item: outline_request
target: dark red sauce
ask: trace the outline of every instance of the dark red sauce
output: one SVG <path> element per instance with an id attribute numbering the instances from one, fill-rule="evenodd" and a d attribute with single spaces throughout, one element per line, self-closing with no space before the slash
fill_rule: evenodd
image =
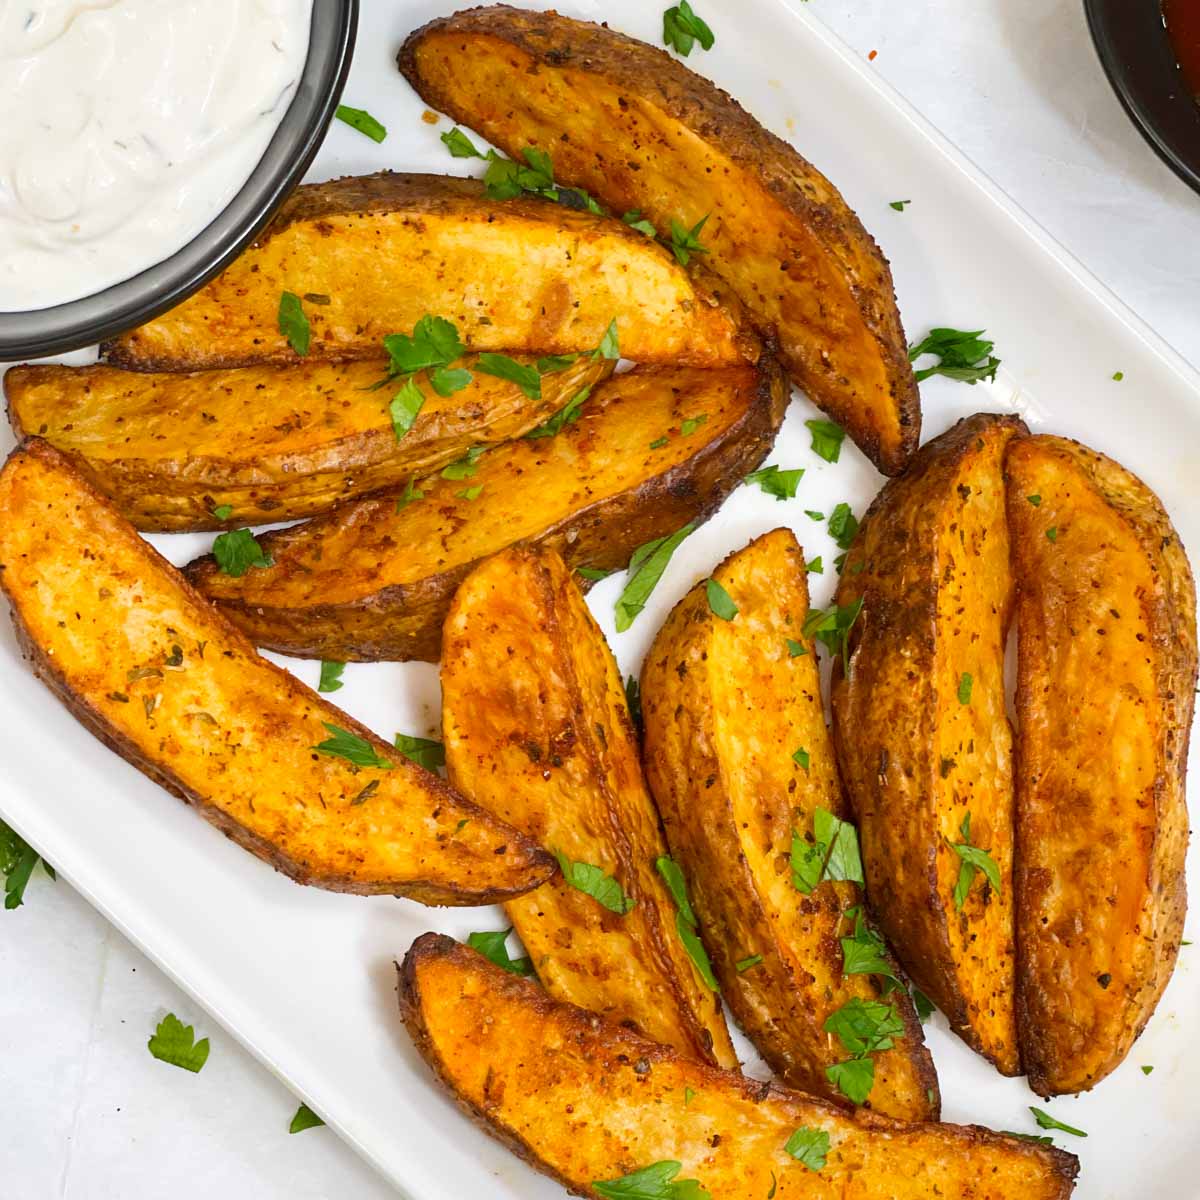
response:
<path id="1" fill-rule="evenodd" d="M 1200 100 L 1200 0 L 1163 0 L 1163 12 L 1168 32 L 1186 82 L 1192 93 Z"/>

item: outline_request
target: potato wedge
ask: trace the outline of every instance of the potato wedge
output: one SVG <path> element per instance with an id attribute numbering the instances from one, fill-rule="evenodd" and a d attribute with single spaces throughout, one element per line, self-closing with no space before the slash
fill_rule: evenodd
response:
<path id="1" fill-rule="evenodd" d="M 1122 1062 L 1152 1014 L 1174 969 L 1186 908 L 1184 867 L 1188 833 L 1185 778 L 1197 669 L 1195 590 L 1186 553 L 1157 497 L 1138 479 L 1107 457 L 1064 438 L 1041 436 L 1013 443 L 1006 462 L 1012 554 L 1018 580 L 1017 913 L 1017 1017 L 1023 1057 L 1033 1089 L 1044 1096 L 1089 1090 Z"/>
<path id="2" fill-rule="evenodd" d="M 734 1069 L 737 1065 L 718 994 L 704 981 L 707 959 L 694 962 L 677 929 L 677 906 L 655 862 L 667 853 L 657 813 L 642 774 L 638 745 L 618 667 L 568 567 L 557 553 L 544 547 L 514 547 L 489 559 L 470 574 L 458 590 L 445 625 L 441 671 L 443 732 L 449 781 L 466 796 L 558 856 L 602 870 L 618 886 L 604 903 L 561 876 L 505 909 L 549 994 L 625 1024 L 681 1053 Z"/>
<path id="3" fill-rule="evenodd" d="M 636 547 L 708 517 L 769 451 L 786 406 L 786 387 L 780 370 L 766 358 L 759 366 L 710 371 L 687 368 L 637 368 L 597 387 L 578 415 L 557 437 L 515 441 L 484 454 L 469 478 L 430 478 L 418 484 L 423 498 L 396 510 L 404 497 L 390 494 L 341 507 L 327 516 L 260 539 L 276 565 L 235 578 L 222 574 L 211 558 L 199 559 L 187 568 L 190 579 L 257 643 L 288 654 L 344 660 L 437 659 L 443 622 L 455 589 L 478 561 L 518 541 L 541 541 L 563 554 L 569 565 L 611 569 L 623 567 Z M 706 417 L 685 436 L 684 422 Z"/>
<path id="4" fill-rule="evenodd" d="M 835 601 L 842 607 L 863 602 L 861 615 L 850 631 L 849 673 L 835 666 L 833 692 L 835 738 L 842 774 L 860 826 L 869 897 L 884 933 L 917 986 L 945 1013 L 956 1033 L 1006 1074 L 1020 1073 L 1014 1013 L 1013 834 L 1012 735 L 1006 711 L 1004 680 L 1005 648 L 1013 601 L 1002 471 L 1005 448 L 1025 427 L 1016 417 L 978 413 L 923 447 L 905 476 L 888 484 L 872 504 L 844 566 Z M 1000 887 L 966 857 L 988 853 Z"/>
<path id="5" fill-rule="evenodd" d="M 716 367 L 757 357 L 757 342 L 744 330 L 737 304 L 717 279 L 681 267 L 670 253 L 621 222 L 532 198 L 503 202 L 487 199 L 480 181 L 439 176 L 384 173 L 299 187 L 261 238 L 222 274 L 176 308 L 103 347 L 110 363 L 143 370 L 170 371 L 298 361 L 277 321 L 282 292 L 321 300 L 302 304 L 311 326 L 310 358 L 339 359 L 378 356 L 384 335 L 409 332 L 426 313 L 452 320 L 469 350 L 548 355 L 593 350 L 616 318 L 623 354 L 631 360 Z"/>
<path id="6" fill-rule="evenodd" d="M 10 601 L 18 638 L 35 672 L 89 731 L 154 781 L 196 808 L 227 836 L 297 882 L 358 894 L 396 894 L 438 905 L 482 904 L 535 887 L 553 874 L 553 860 L 525 837 L 476 807 L 286 673 L 265 660 L 48 444 L 35 438 L 12 454 L 0 475 L 0 586 Z M 383 766 L 358 768 L 343 759 L 313 752 L 328 737 L 327 724 L 354 734 Z"/>
<path id="7" fill-rule="evenodd" d="M 600 1197 L 594 1182 L 615 1180 L 657 1163 L 679 1164 L 678 1180 L 695 1180 L 713 1200 L 762 1200 L 772 1194 L 791 1200 L 1063 1200 L 1072 1193 L 1079 1160 L 1064 1151 L 1027 1143 L 975 1126 L 900 1123 L 862 1110 L 850 1112 L 784 1088 L 709 1066 L 580 1009 L 553 1001 L 534 983 L 514 977 L 448 937 L 429 933 L 416 940 L 399 970 L 400 1014 L 421 1055 L 467 1115 L 534 1167 L 579 1196 Z M 801 1128 L 829 1138 L 824 1165 L 810 1167 L 786 1151 L 789 1140 Z"/>
<path id="8" fill-rule="evenodd" d="M 397 439 L 388 407 L 401 382 L 372 391 L 386 373 L 386 360 L 333 364 L 316 362 L 181 374 L 132 372 L 101 365 L 82 367 L 35 365 L 14 367 L 3 377 L 10 420 L 19 439 L 39 435 L 73 457 L 76 466 L 138 529 L 175 531 L 229 528 L 313 516 L 346 501 L 439 469 L 476 446 L 517 438 L 550 418 L 583 389 L 611 375 L 612 361 L 587 357 L 542 378 L 540 399 L 531 399 L 514 383 L 478 372 L 464 389 L 444 398 L 418 376 L 425 402 L 409 432 Z M 468 355 L 457 365 L 470 371 L 476 358 Z"/>
<path id="9" fill-rule="evenodd" d="M 701 233 L 704 263 L 728 283 L 762 330 L 777 332 L 783 359 L 795 382 L 842 426 L 884 474 L 899 474 L 919 443 L 920 407 L 887 261 L 835 187 L 786 143 L 768 132 L 731 97 L 662 51 L 601 26 L 557 15 L 494 4 L 433 21 L 409 36 L 399 55 L 399 68 L 426 103 L 474 129 L 514 158 L 530 145 L 551 153 L 559 181 L 585 188 L 619 215 L 636 208 L 666 237 L 674 221 L 687 229 L 707 217 Z"/>
<path id="10" fill-rule="evenodd" d="M 863 894 L 853 881 L 825 881 L 798 891 L 789 863 L 795 834 L 809 846 L 817 808 L 850 821 L 821 700 L 815 644 L 801 633 L 809 606 L 804 555 L 791 530 L 776 529 L 726 559 L 711 576 L 738 608 L 731 621 L 715 615 L 702 582 L 675 607 L 645 659 L 641 679 L 646 774 L 659 807 L 671 852 L 692 884 L 694 906 L 725 998 L 737 1021 L 784 1084 L 844 1104 L 844 1094 L 826 1072 L 851 1056 L 823 1027 L 826 1019 L 853 999 L 887 1002 L 904 1022 L 904 1034 L 893 1049 L 874 1054 L 874 1081 L 866 1105 L 885 1115 L 911 1120 L 937 1119 L 937 1076 L 907 990 L 901 986 L 884 997 L 887 975 L 845 973 L 843 938 L 859 937 L 899 980 L 898 970 L 862 914 Z"/>

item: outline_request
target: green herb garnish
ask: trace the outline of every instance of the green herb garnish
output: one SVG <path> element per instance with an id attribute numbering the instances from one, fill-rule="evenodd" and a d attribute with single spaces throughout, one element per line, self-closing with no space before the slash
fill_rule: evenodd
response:
<path id="1" fill-rule="evenodd" d="M 811 448 L 819 457 L 831 463 L 839 462 L 841 448 L 846 432 L 835 423 L 824 419 L 810 419 L 804 423 L 812 434 Z"/>
<path id="2" fill-rule="evenodd" d="M 1075 1127 L 1062 1123 L 1040 1108 L 1030 1106 L 1030 1110 L 1040 1128 L 1060 1131 L 1078 1137 L 1085 1138 L 1089 1135 L 1084 1131 Z"/>
<path id="3" fill-rule="evenodd" d="M 335 111 L 335 116 L 340 120 L 377 143 L 381 143 L 386 139 L 387 129 L 367 111 L 340 104 Z"/>
<path id="4" fill-rule="evenodd" d="M 435 740 L 397 733 L 394 738 L 395 748 L 409 760 L 429 770 L 434 770 L 445 765 L 445 751 L 443 742 Z"/>
<path id="5" fill-rule="evenodd" d="M 848 643 L 849 633 L 861 613 L 865 598 L 861 597 L 845 606 L 835 605 L 828 610 L 812 609 L 807 615 L 802 630 L 805 638 L 817 638 L 833 655 L 842 654 L 844 666 L 848 663 Z"/>
<path id="6" fill-rule="evenodd" d="M 660 856 L 655 861 L 656 868 L 663 879 L 676 905 L 676 927 L 678 935 L 706 986 L 715 992 L 719 992 L 719 986 L 712 969 L 710 958 L 699 936 L 697 920 L 689 899 L 685 878 L 677 863 L 668 856 Z"/>
<path id="7" fill-rule="evenodd" d="M 658 235 L 655 227 L 649 220 L 644 218 L 640 210 L 632 210 L 625 213 L 622 218 L 623 222 L 649 238 L 656 239 Z"/>
<path id="8" fill-rule="evenodd" d="M 296 1134 L 312 1128 L 324 1126 L 325 1122 L 305 1104 L 301 1103 L 289 1125 L 289 1134 Z"/>
<path id="9" fill-rule="evenodd" d="M 541 398 L 541 376 L 535 366 L 523 364 L 504 354 L 489 353 L 480 355 L 475 364 L 476 372 L 500 378 L 516 384 L 528 398 L 536 400 Z"/>
<path id="10" fill-rule="evenodd" d="M 973 677 L 970 673 L 964 672 L 960 675 L 960 680 L 957 689 L 957 698 L 960 704 L 965 706 L 971 703 L 973 684 Z"/>
<path id="11" fill-rule="evenodd" d="M 580 391 L 562 408 L 557 411 L 549 420 L 523 435 L 528 439 L 533 439 L 556 436 L 567 425 L 576 421 L 591 392 L 591 387 L 587 386 Z"/>
<path id="12" fill-rule="evenodd" d="M 823 881 L 849 881 L 864 885 L 863 870 L 856 826 L 842 820 L 823 807 L 818 807 L 814 813 L 813 839 L 811 843 L 794 830 L 792 835 L 791 862 L 793 884 L 797 890 L 809 894 Z"/>
<path id="13" fill-rule="evenodd" d="M 909 359 L 914 362 L 925 355 L 933 355 L 939 358 L 938 365 L 915 371 L 915 379 L 920 382 L 934 375 L 940 375 L 973 385 L 984 378 L 994 380 L 1000 360 L 992 355 L 994 343 L 983 338 L 984 330 L 969 332 L 948 328 L 934 328 L 926 338 L 909 349 Z"/>
<path id="14" fill-rule="evenodd" d="M 369 742 L 355 734 L 327 722 L 321 722 L 331 737 L 311 748 L 322 755 L 344 759 L 355 766 L 387 770 L 392 769 L 394 765 L 391 761 L 380 756 Z"/>
<path id="15" fill-rule="evenodd" d="M 682 57 L 688 57 L 697 41 L 705 52 L 710 50 L 715 42 L 715 36 L 710 28 L 693 10 L 688 0 L 680 0 L 679 4 L 666 9 L 663 15 L 663 43 L 669 48 L 673 49 Z"/>
<path id="16" fill-rule="evenodd" d="M 747 484 L 757 484 L 763 492 L 774 497 L 779 501 L 795 498 L 799 483 L 805 472 L 803 468 L 784 470 L 775 464 L 747 474 L 744 481 Z"/>
<path id="17" fill-rule="evenodd" d="M 410 431 L 425 401 L 425 397 L 413 379 L 408 378 L 389 404 L 389 412 L 395 437 L 398 442 Z"/>
<path id="18" fill-rule="evenodd" d="M 731 621 L 738 615 L 738 608 L 727 591 L 717 580 L 710 578 L 706 581 L 705 587 L 707 600 L 710 611 L 722 620 Z"/>
<path id="19" fill-rule="evenodd" d="M 331 693 L 341 689 L 343 685 L 342 677 L 346 664 L 342 662 L 330 661 L 321 661 L 320 676 L 317 691 L 323 693 Z"/>
<path id="20" fill-rule="evenodd" d="M 645 544 L 634 552 L 629 565 L 629 579 L 616 604 L 616 628 L 618 632 L 626 631 L 644 608 L 647 601 L 660 580 L 675 551 L 685 538 L 694 531 L 696 525 L 689 523 L 673 534 Z"/>
<path id="21" fill-rule="evenodd" d="M 311 328 L 300 299 L 296 294 L 288 291 L 282 291 L 278 311 L 278 330 L 288 341 L 294 352 L 300 356 L 305 356 L 309 353 L 311 338 Z"/>
<path id="22" fill-rule="evenodd" d="M 683 1165 L 676 1161 L 661 1161 L 636 1171 L 619 1179 L 607 1181 L 593 1181 L 592 1186 L 596 1193 L 606 1200 L 712 1200 L 710 1193 L 705 1191 L 696 1180 L 679 1180 L 675 1179 Z"/>
<path id="23" fill-rule="evenodd" d="M 965 816 L 961 826 L 962 843 L 951 843 L 952 848 L 962 861 L 953 896 L 956 909 L 962 911 L 977 874 L 982 871 L 995 892 L 1000 895 L 1001 879 L 999 867 L 989 853 L 971 844 L 971 815 L 969 811 Z"/>
<path id="24" fill-rule="evenodd" d="M 708 254 L 708 249 L 698 239 L 711 214 L 707 214 L 689 230 L 674 218 L 670 223 L 670 247 L 678 262 L 684 266 L 689 265 L 692 254 Z"/>
<path id="25" fill-rule="evenodd" d="M 251 568 L 268 568 L 274 564 L 249 529 L 243 528 L 222 533 L 213 540 L 212 553 L 220 571 L 234 578 L 240 578 Z"/>
<path id="26" fill-rule="evenodd" d="M 148 1041 L 148 1048 L 156 1059 L 195 1073 L 201 1070 L 209 1056 L 210 1046 L 208 1037 L 196 1042 L 193 1027 L 184 1025 L 173 1013 L 168 1013 L 158 1025 L 154 1034 Z"/>
<path id="27" fill-rule="evenodd" d="M 830 1137 L 827 1132 L 806 1127 L 801 1127 L 790 1136 L 784 1148 L 785 1152 L 809 1169 L 818 1172 L 824 1168 L 830 1148 Z"/>
<path id="28" fill-rule="evenodd" d="M 838 547 L 843 550 L 848 550 L 858 532 L 859 524 L 848 504 L 840 502 L 834 509 L 829 518 L 828 530 Z"/>
<path id="29" fill-rule="evenodd" d="M 561 851 L 553 850 L 565 881 L 570 886 L 590 896 L 608 910 L 623 916 L 635 907 L 636 901 L 628 896 L 618 882 L 599 867 L 591 864 L 570 861 Z"/>
<path id="30" fill-rule="evenodd" d="M 505 930 L 490 932 L 473 932 L 468 936 L 467 944 L 495 964 L 511 974 L 528 977 L 533 974 L 533 966 L 530 957 L 512 959 L 509 955 L 506 943 L 508 936 L 513 932 L 511 927 Z"/>

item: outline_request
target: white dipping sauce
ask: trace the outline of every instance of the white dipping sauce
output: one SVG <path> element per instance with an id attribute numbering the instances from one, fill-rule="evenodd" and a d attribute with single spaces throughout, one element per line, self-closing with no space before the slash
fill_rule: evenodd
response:
<path id="1" fill-rule="evenodd" d="M 0 312 L 40 309 L 95 293 L 167 258 L 193 238 L 222 211 L 251 174 L 290 103 L 307 57 L 312 0 L 0 0 Z"/>

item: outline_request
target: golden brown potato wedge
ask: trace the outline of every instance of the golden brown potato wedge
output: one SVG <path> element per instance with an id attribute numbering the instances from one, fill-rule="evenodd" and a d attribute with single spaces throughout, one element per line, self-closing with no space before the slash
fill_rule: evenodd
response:
<path id="1" fill-rule="evenodd" d="M 469 350 L 547 355 L 593 350 L 616 318 L 623 355 L 636 361 L 724 367 L 758 355 L 756 342 L 743 328 L 737 304 L 718 280 L 680 266 L 670 253 L 621 222 L 534 198 L 503 202 L 487 199 L 480 181 L 439 176 L 386 173 L 299 187 L 262 237 L 219 276 L 179 306 L 104 347 L 112 364 L 144 370 L 170 371 L 296 361 L 297 356 L 278 327 L 282 292 L 320 299 L 302 303 L 311 326 L 311 358 L 336 359 L 378 356 L 385 335 L 408 332 L 427 313 L 452 320 Z"/>
<path id="2" fill-rule="evenodd" d="M 36 673 L 89 731 L 154 781 L 196 808 L 228 837 L 297 881 L 347 893 L 400 895 L 438 905 L 482 904 L 535 887 L 553 874 L 553 860 L 522 835 L 476 807 L 286 673 L 266 661 L 48 444 L 35 438 L 11 456 L 0 475 L 0 586 L 11 602 L 17 636 Z M 366 766 L 313 751 L 330 736 L 330 725 L 346 731 L 379 766 Z"/>
<path id="3" fill-rule="evenodd" d="M 839 1040 L 824 1030 L 825 1020 L 853 999 L 889 1003 L 905 1030 L 892 1049 L 873 1054 L 874 1078 L 866 1103 L 877 1113 L 909 1120 L 937 1119 L 937 1076 L 913 1006 L 892 959 L 862 913 L 863 895 L 855 881 L 794 881 L 789 859 L 813 844 L 817 810 L 850 821 L 821 700 L 815 644 L 801 633 L 809 606 L 804 557 L 792 531 L 780 529 L 757 539 L 722 563 L 711 577 L 737 608 L 732 620 L 715 614 L 703 582 L 677 604 L 646 657 L 641 678 L 646 770 L 672 852 L 691 883 L 696 913 L 723 992 L 734 1016 L 784 1084 L 841 1103 L 845 1096 L 827 1071 L 850 1056 Z M 882 966 L 887 974 L 847 973 L 846 967 Z M 841 939 L 855 942 L 848 952 Z"/>
<path id="4" fill-rule="evenodd" d="M 463 455 L 474 445 L 489 445 L 520 436 L 549 419 L 583 389 L 611 375 L 612 360 L 586 357 L 541 379 L 541 398 L 533 399 L 512 382 L 474 371 L 471 383 L 450 397 L 439 396 L 422 376 L 416 380 L 426 399 L 412 427 L 398 440 L 388 411 L 400 381 L 379 390 L 373 388 L 387 373 L 386 359 L 336 364 L 315 362 L 191 373 L 132 372 L 105 366 L 30 365 L 11 368 L 4 378 L 10 420 L 18 437 L 40 436 L 73 457 L 76 466 L 138 529 L 176 531 L 226 528 L 307 517 L 349 500 L 436 470 Z M 469 355 L 455 365 L 470 370 L 477 359 Z"/>
<path id="5" fill-rule="evenodd" d="M 920 406 L 886 259 L 835 187 L 788 144 L 765 130 L 728 95 L 662 51 L 601 26 L 557 15 L 494 4 L 433 21 L 410 36 L 399 55 L 400 70 L 427 103 L 477 131 L 515 158 L 530 145 L 550 153 L 560 181 L 585 188 L 619 215 L 636 208 L 666 236 L 674 221 L 689 229 L 702 219 L 703 261 L 729 284 L 763 331 L 776 331 L 785 363 L 797 384 L 845 429 L 886 475 L 900 472 L 919 443 Z"/>
<path id="6" fill-rule="evenodd" d="M 981 414 L 968 418 L 922 448 L 906 475 L 888 483 L 871 506 L 845 564 L 835 601 L 845 608 L 863 601 L 861 614 L 849 633 L 849 668 L 834 671 L 835 739 L 843 777 L 860 825 L 868 892 L 883 931 L 912 979 L 946 1015 L 955 1031 L 1007 1075 L 1020 1073 L 1014 1014 L 1013 834 L 1012 739 L 1003 689 L 1005 648 L 1013 601 L 1002 469 L 1005 448 L 1025 427 L 1016 417 Z M 979 851 L 989 854 L 999 887 L 979 868 Z"/>
<path id="7" fill-rule="evenodd" d="M 608 880 L 606 895 L 572 886 L 571 870 L 505 909 L 549 994 L 635 1028 L 679 1052 L 734 1069 L 737 1065 L 717 992 L 704 981 L 708 962 L 699 949 L 697 966 L 677 929 L 677 906 L 655 863 L 667 853 L 656 811 L 645 782 L 620 672 L 569 568 L 554 550 L 517 546 L 492 557 L 469 575 L 457 592 L 445 626 L 441 673 L 446 764 L 452 784 L 482 807 L 569 863 L 600 869 Z"/>
<path id="8" fill-rule="evenodd" d="M 198 560 L 187 569 L 191 580 L 259 644 L 288 654 L 341 660 L 438 659 L 442 623 L 455 589 L 478 561 L 518 541 L 540 541 L 559 551 L 571 567 L 621 568 L 636 547 L 708 517 L 769 451 L 786 407 L 786 385 L 778 368 L 766 358 L 759 365 L 709 371 L 687 368 L 637 368 L 598 386 L 579 414 L 557 437 L 517 441 L 483 454 L 469 478 L 427 478 L 417 486 L 423 497 L 396 510 L 404 496 L 391 494 L 341 507 L 329 515 L 260 539 L 276 565 L 233 578 L 220 572 L 211 557 Z"/>
<path id="9" fill-rule="evenodd" d="M 1186 553 L 1157 497 L 1138 479 L 1107 457 L 1066 439 L 1042 436 L 1012 443 L 1007 462 L 1012 553 L 1018 581 L 1017 918 L 1017 1018 L 1024 1061 L 1032 1088 L 1043 1096 L 1089 1090 L 1122 1062 L 1152 1014 L 1174 969 L 1186 907 L 1184 867 L 1188 833 L 1185 778 L 1197 668 L 1195 589 Z"/>
<path id="10" fill-rule="evenodd" d="M 715 1200 L 912 1200 L 1065 1200 L 1072 1192 L 1079 1162 L 1073 1155 L 971 1126 L 901 1123 L 865 1111 L 849 1112 L 805 1095 L 706 1065 L 586 1011 L 552 1000 L 534 983 L 514 977 L 448 937 L 428 933 L 413 943 L 398 974 L 401 1016 L 421 1055 L 467 1115 L 534 1167 L 580 1196 L 599 1197 L 595 1182 L 615 1180 L 657 1164 L 679 1164 L 678 1180 L 693 1180 Z M 801 1129 L 808 1133 L 810 1167 L 787 1151 L 788 1143 Z"/>

